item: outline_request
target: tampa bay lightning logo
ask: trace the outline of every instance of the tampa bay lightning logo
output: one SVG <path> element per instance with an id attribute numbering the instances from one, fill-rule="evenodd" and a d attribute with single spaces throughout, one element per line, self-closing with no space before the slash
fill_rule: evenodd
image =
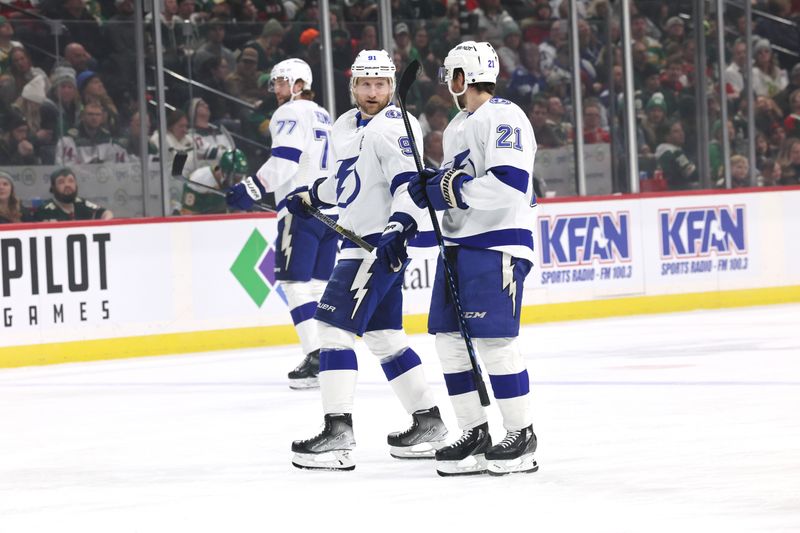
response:
<path id="1" fill-rule="evenodd" d="M 453 161 L 452 168 L 463 170 L 469 174 L 474 176 L 474 164 L 469 157 L 470 153 L 469 149 L 466 150 L 455 155 Z"/>
<path id="2" fill-rule="evenodd" d="M 390 109 L 386 111 L 385 115 L 387 118 L 394 119 L 402 118 L 402 114 L 399 110 L 395 109 Z"/>
<path id="3" fill-rule="evenodd" d="M 360 177 L 355 169 L 355 164 L 358 159 L 357 155 L 356 157 L 340 160 L 336 176 L 336 183 L 337 205 L 342 208 L 346 207 L 353 202 L 360 192 L 361 184 Z"/>

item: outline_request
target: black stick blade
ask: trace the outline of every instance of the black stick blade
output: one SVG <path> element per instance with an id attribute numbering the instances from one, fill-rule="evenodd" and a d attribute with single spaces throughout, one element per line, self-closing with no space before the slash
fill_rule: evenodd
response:
<path id="1" fill-rule="evenodd" d="M 401 76 L 398 86 L 398 96 L 402 105 L 405 106 L 406 98 L 408 91 L 417 78 L 420 67 L 420 63 L 418 59 L 413 59 L 408 65 Z"/>

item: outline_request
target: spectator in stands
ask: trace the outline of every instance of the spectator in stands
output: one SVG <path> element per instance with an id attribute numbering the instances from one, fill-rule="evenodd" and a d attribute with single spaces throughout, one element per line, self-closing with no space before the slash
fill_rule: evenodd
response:
<path id="1" fill-rule="evenodd" d="M 752 79 L 754 93 L 759 96 L 773 97 L 788 85 L 788 77 L 786 71 L 779 67 L 776 60 L 773 55 L 770 42 L 765 39 L 759 39 L 754 46 L 755 63 L 752 69 L 753 81 Z"/>
<path id="2" fill-rule="evenodd" d="M 749 162 L 747 158 L 741 155 L 736 154 L 731 156 L 730 160 L 731 176 L 731 180 L 732 188 L 741 188 L 750 186 L 749 173 Z"/>
<path id="3" fill-rule="evenodd" d="M 52 106 L 56 117 L 54 137 L 56 140 L 65 134 L 68 130 L 76 127 L 80 119 L 80 112 L 82 107 L 77 89 L 75 71 L 69 67 L 56 67 L 51 77 L 51 89 L 49 93 L 49 99 L 43 105 L 48 107 Z"/>
<path id="4" fill-rule="evenodd" d="M 766 159 L 774 159 L 775 153 L 771 148 L 766 134 L 760 131 L 757 131 L 755 141 L 756 166 L 760 167 L 762 162 Z"/>
<path id="5" fill-rule="evenodd" d="M 86 70 L 77 75 L 76 80 L 76 84 L 84 106 L 90 102 L 95 102 L 101 105 L 105 114 L 104 127 L 109 130 L 112 134 L 117 134 L 121 126 L 120 115 L 115 103 L 108 93 L 102 80 L 99 74 L 93 71 Z"/>
<path id="6" fill-rule="evenodd" d="M 780 149 L 783 145 L 787 137 L 785 130 L 782 125 L 776 123 L 772 125 L 769 131 L 769 138 L 770 150 L 775 153 L 779 153 Z"/>
<path id="7" fill-rule="evenodd" d="M 414 30 L 413 43 L 409 58 L 412 59 L 417 59 L 422 63 L 423 71 L 420 78 L 429 81 L 437 80 L 438 72 L 442 64 L 443 58 L 437 58 L 433 53 L 430 42 L 428 29 L 424 23 L 420 23 Z"/>
<path id="8" fill-rule="evenodd" d="M 760 17 L 753 32 L 775 45 L 794 52 L 798 51 L 798 42 L 800 42 L 800 31 L 796 25 L 787 24 L 787 22 L 797 22 L 798 12 L 793 12 L 790 0 L 769 0 L 766 4 L 766 9 L 773 17 Z M 785 57 L 784 67 L 788 68 L 796 59 L 787 54 Z"/>
<path id="9" fill-rule="evenodd" d="M 10 61 L 9 74 L 0 84 L 0 94 L 3 100 L 7 104 L 12 104 L 21 94 L 23 87 L 36 76 L 42 76 L 46 78 L 46 74 L 41 68 L 33 66 L 29 53 L 24 47 L 14 47 L 10 52 L 9 57 Z M 49 87 L 49 80 L 47 84 Z"/>
<path id="10" fill-rule="evenodd" d="M 192 140 L 193 148 L 187 163 L 187 172 L 203 166 L 212 165 L 219 159 L 224 151 L 235 148 L 234 142 L 228 131 L 223 127 L 218 127 L 210 122 L 211 114 L 208 104 L 202 98 L 194 98 L 190 103 L 189 108 L 190 126 L 189 135 Z"/>
<path id="11" fill-rule="evenodd" d="M 781 166 L 781 175 L 780 185 L 796 185 L 800 184 L 800 139 L 793 137 L 787 137 L 781 146 L 777 159 L 777 163 Z"/>
<path id="12" fill-rule="evenodd" d="M 788 115 L 793 112 L 793 111 L 790 101 L 790 97 L 796 90 L 800 89 L 800 62 L 793 66 L 790 72 L 788 85 L 776 95 L 773 99 L 784 115 Z"/>
<path id="13" fill-rule="evenodd" d="M 170 112 L 167 117 L 167 133 L 165 138 L 167 167 L 171 168 L 172 161 L 176 153 L 181 152 L 192 154 L 193 146 L 192 139 L 189 134 L 189 121 L 187 115 L 182 111 L 177 109 Z M 150 144 L 154 145 L 157 151 L 160 150 L 160 144 L 159 131 L 157 130 L 150 136 Z M 187 159 L 187 166 L 190 166 L 189 171 L 195 168 L 191 154 L 189 159 Z M 192 160 L 192 165 L 188 164 Z"/>
<path id="14" fill-rule="evenodd" d="M 539 48 L 541 56 L 540 63 L 541 69 L 544 75 L 548 76 L 556 59 L 559 49 L 567 44 L 567 29 L 564 21 L 554 20 L 550 28 L 549 38 L 540 44 Z"/>
<path id="15" fill-rule="evenodd" d="M 513 71 L 506 90 L 507 98 L 524 107 L 528 103 L 537 95 L 545 91 L 547 87 L 546 80 L 540 69 L 540 56 L 539 47 L 534 43 L 529 42 L 522 45 L 521 64 Z"/>
<path id="16" fill-rule="evenodd" d="M 39 163 L 35 148 L 33 144 L 28 138 L 29 129 L 25 117 L 18 112 L 12 111 L 6 117 L 0 135 L 0 165 L 14 166 L 21 165 L 34 165 Z"/>
<path id="17" fill-rule="evenodd" d="M 196 77 L 197 81 L 213 90 L 208 90 L 202 89 L 199 91 L 204 101 L 208 106 L 210 110 L 212 120 L 217 121 L 230 118 L 233 107 L 233 103 L 225 97 L 226 89 L 225 81 L 229 73 L 229 66 L 225 58 L 220 56 L 215 56 L 207 59 L 203 64 Z"/>
<path id="18" fill-rule="evenodd" d="M 50 155 L 54 154 L 55 137 L 54 139 L 57 115 L 53 105 L 45 105 L 48 101 L 46 95 L 46 82 L 44 76 L 35 76 L 23 89 L 20 98 L 14 103 L 14 107 L 18 109 L 26 119 L 29 129 L 28 138 L 34 145 L 36 153 L 41 157 L 44 152 Z M 47 164 L 52 163 L 52 157 L 43 158 Z"/>
<path id="19" fill-rule="evenodd" d="M 758 174 L 757 178 L 758 182 L 758 186 L 776 186 L 781 185 L 782 173 L 781 167 L 773 158 L 764 158 L 757 166 Z"/>
<path id="20" fill-rule="evenodd" d="M 264 0 L 259 3 L 259 11 L 266 19 L 275 20 L 279 22 L 286 22 L 292 18 L 288 16 L 287 10 L 283 2 L 279 0 Z"/>
<path id="21" fill-rule="evenodd" d="M 237 60 L 235 71 L 227 76 L 225 83 L 225 90 L 230 95 L 248 102 L 254 105 L 260 98 L 260 90 L 258 86 L 258 79 L 264 73 L 258 70 L 258 54 L 255 48 L 251 47 L 245 47 L 241 52 Z M 245 110 L 245 115 L 248 111 L 249 110 Z"/>
<path id="22" fill-rule="evenodd" d="M 399 56 L 401 64 L 407 64 L 409 61 L 412 48 L 409 26 L 404 22 L 400 22 L 394 26 L 394 40 L 395 44 L 394 53 L 395 57 Z"/>
<path id="23" fill-rule="evenodd" d="M 284 35 L 282 47 L 289 57 L 296 57 L 301 50 L 300 36 L 308 29 L 317 29 L 320 25 L 320 13 L 318 0 L 306 0 L 303 4 L 303 8 L 298 11 L 299 15 Z"/>
<path id="24" fill-rule="evenodd" d="M 181 71 L 185 70 L 186 55 L 199 46 L 199 33 L 198 26 L 206 16 L 204 12 L 201 18 L 198 13 L 194 13 L 194 0 L 184 0 L 179 7 L 177 0 L 164 0 L 159 16 L 161 33 L 162 48 L 161 53 L 165 68 Z M 155 39 L 153 35 L 153 19 L 154 13 L 150 12 L 145 17 L 145 22 L 147 29 L 147 54 L 151 59 L 156 52 L 155 47 Z M 182 6 L 185 16 L 178 14 Z"/>
<path id="25" fill-rule="evenodd" d="M 683 20 L 677 16 L 673 16 L 667 20 L 664 28 L 665 34 L 662 43 L 662 47 L 666 49 L 672 45 L 683 46 L 686 40 L 685 27 Z"/>
<path id="26" fill-rule="evenodd" d="M 547 2 L 537 2 L 534 7 L 534 12 L 533 16 L 524 32 L 524 40 L 527 42 L 532 42 L 538 45 L 548 40 L 553 20 L 552 15 L 552 6 Z"/>
<path id="27" fill-rule="evenodd" d="M 774 124 L 783 125 L 783 115 L 781 110 L 771 98 L 764 96 L 757 96 L 755 100 L 755 111 L 754 115 L 756 124 L 756 128 L 762 131 L 770 131 Z"/>
<path id="28" fill-rule="evenodd" d="M 136 85 L 136 46 L 134 10 L 134 0 L 115 0 L 116 13 L 110 19 L 104 23 L 105 39 L 108 44 L 108 49 L 105 55 L 104 72 L 109 76 L 105 79 L 116 82 L 120 87 L 130 87 Z M 177 5 L 176 0 L 169 0 L 174 5 L 177 12 Z"/>
<path id="29" fill-rule="evenodd" d="M 427 135 L 430 131 L 444 131 L 449 121 L 449 113 L 451 104 L 437 95 L 432 95 L 426 103 L 424 108 L 424 112 L 419 121 L 423 136 Z"/>
<path id="30" fill-rule="evenodd" d="M 646 16 L 642 14 L 637 14 L 631 17 L 631 33 L 633 41 L 644 44 L 646 49 L 648 62 L 658 65 L 662 64 L 665 56 L 662 44 L 657 40 L 647 34 L 648 24 L 648 20 Z"/>
<path id="31" fill-rule="evenodd" d="M 56 66 L 67 66 L 75 70 L 76 75 L 87 70 L 93 70 L 97 68 L 97 62 L 85 48 L 82 44 L 73 42 L 68 44 L 65 48 L 63 60 Z"/>
<path id="32" fill-rule="evenodd" d="M 722 178 L 724 183 L 724 157 L 722 124 L 720 120 L 716 120 L 712 126 L 711 131 L 712 140 L 709 144 L 709 165 L 712 181 Z M 729 143 L 729 148 L 733 154 L 736 154 L 736 150 L 733 145 L 735 137 L 735 131 L 732 121 L 728 119 L 727 123 Z"/>
<path id="33" fill-rule="evenodd" d="M 527 107 L 528 115 L 530 121 L 533 128 L 534 134 L 539 148 L 556 148 L 564 145 L 563 141 L 556 133 L 552 123 L 548 120 L 548 106 L 547 101 L 541 98 L 537 98 Z"/>
<path id="34" fill-rule="evenodd" d="M 601 127 L 602 112 L 600 103 L 593 99 L 585 101 L 583 112 L 584 143 L 589 144 L 610 143 L 611 139 L 610 134 L 606 128 Z"/>
<path id="35" fill-rule="evenodd" d="M 572 139 L 572 122 L 561 100 L 558 96 L 550 96 L 547 101 L 548 105 L 548 118 L 554 133 L 561 142 L 561 144 L 566 144 L 568 139 Z"/>
<path id="36" fill-rule="evenodd" d="M 57 142 L 55 164 L 60 165 L 115 163 L 121 163 L 127 160 L 125 150 L 114 140 L 106 126 L 106 114 L 102 105 L 96 101 L 89 101 L 83 108 L 81 114 L 81 120 L 77 128 L 70 131 Z"/>
<path id="37" fill-rule="evenodd" d="M 647 103 L 645 110 L 645 116 L 640 125 L 646 142 L 651 152 L 654 154 L 659 143 L 659 133 L 666 120 L 667 114 L 667 109 L 665 99 L 661 93 L 654 93 Z"/>
<path id="38" fill-rule="evenodd" d="M 0 76 L 8 72 L 11 64 L 10 53 L 13 48 L 22 47 L 23 45 L 19 42 L 12 39 L 14 35 L 14 30 L 10 21 L 4 16 L 0 15 Z"/>
<path id="39" fill-rule="evenodd" d="M 33 214 L 34 221 L 58 221 L 81 220 L 109 220 L 113 218 L 112 212 L 78 196 L 78 186 L 76 176 L 70 168 L 64 167 L 53 172 L 50 177 L 51 183 L 50 191 L 53 195 L 53 199 L 39 207 Z"/>
<path id="40" fill-rule="evenodd" d="M 742 72 L 747 68 L 746 63 L 746 42 L 740 39 L 735 42 L 732 49 L 732 58 L 731 63 L 725 68 L 724 78 L 726 85 L 726 93 L 730 99 L 738 99 L 744 89 L 744 80 Z"/>
<path id="41" fill-rule="evenodd" d="M 83 44 L 93 56 L 102 53 L 105 49 L 98 20 L 90 13 L 82 0 L 63 0 L 60 6 L 52 10 L 46 9 L 44 14 L 50 18 L 59 19 L 66 28 L 67 32 L 66 42 L 78 42 Z"/>
<path id="42" fill-rule="evenodd" d="M 334 29 L 332 32 L 332 45 L 333 65 L 335 69 L 344 71 L 349 69 L 352 64 L 354 55 L 351 37 L 348 31 L 344 29 Z"/>
<path id="43" fill-rule="evenodd" d="M 511 20 L 504 23 L 503 28 L 502 46 L 496 50 L 500 61 L 500 70 L 499 79 L 510 79 L 513 72 L 521 63 L 521 54 L 522 36 L 520 28 L 515 21 Z"/>
<path id="44" fill-rule="evenodd" d="M 784 120 L 784 127 L 788 136 L 800 138 L 800 89 L 797 89 L 791 93 L 789 100 L 791 108 L 791 112 Z"/>
<path id="45" fill-rule="evenodd" d="M 147 143 L 146 152 L 149 160 L 153 161 L 158 153 L 158 147 L 149 141 L 150 135 L 150 121 L 149 117 L 146 113 L 143 125 L 138 111 L 132 115 L 123 137 L 120 139 L 120 143 L 126 151 L 126 158 L 128 161 L 135 162 L 141 161 L 141 131 L 143 127 L 146 134 Z"/>
<path id="46" fill-rule="evenodd" d="M 433 130 L 424 136 L 424 148 L 423 152 L 425 157 L 424 166 L 427 168 L 440 168 L 444 158 L 443 149 L 443 133 L 439 130 Z"/>
<path id="47" fill-rule="evenodd" d="M 690 161 L 683 148 L 685 137 L 683 126 L 680 120 L 672 120 L 663 125 L 660 137 L 661 141 L 656 150 L 656 159 L 671 190 L 681 190 L 696 188 L 698 180 L 696 164 Z"/>
<path id="48" fill-rule="evenodd" d="M 245 45 L 246 47 L 255 49 L 258 55 L 258 62 L 257 66 L 258 70 L 265 72 L 269 72 L 274 65 L 286 58 L 286 54 L 281 47 L 281 42 L 284 35 L 284 28 L 278 20 L 274 19 L 270 19 L 265 23 L 259 36 Z"/>
<path id="49" fill-rule="evenodd" d="M 376 27 L 372 24 L 367 24 L 362 29 L 360 38 L 354 51 L 356 54 L 362 50 L 372 50 L 379 49 L 378 36 Z"/>
<path id="50" fill-rule="evenodd" d="M 436 28 L 431 40 L 432 41 L 431 48 L 434 55 L 438 59 L 443 60 L 451 49 L 461 43 L 461 32 L 460 23 L 457 18 L 448 18 L 441 21 Z"/>
<path id="51" fill-rule="evenodd" d="M 502 45 L 503 41 L 504 25 L 508 22 L 515 22 L 511 16 L 503 7 L 500 0 L 478 0 L 479 7 L 473 11 L 477 18 L 477 27 L 486 29 L 482 40 L 488 40 L 497 49 Z"/>
<path id="52" fill-rule="evenodd" d="M 21 202 L 15 197 L 14 184 L 12 177 L 7 172 L 0 171 L 0 224 L 9 223 L 17 223 L 22 221 L 23 213 Z"/>
<path id="53" fill-rule="evenodd" d="M 223 42 L 225 38 L 225 22 L 219 19 L 213 18 L 203 25 L 204 40 L 200 47 L 195 51 L 192 61 L 192 66 L 197 73 L 202 69 L 207 60 L 214 57 L 223 57 L 226 61 L 227 65 L 235 65 L 235 57 L 232 51 L 224 46 Z"/>

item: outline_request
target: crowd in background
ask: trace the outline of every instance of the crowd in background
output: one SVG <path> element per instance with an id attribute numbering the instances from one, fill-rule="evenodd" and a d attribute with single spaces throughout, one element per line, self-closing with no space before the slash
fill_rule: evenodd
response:
<path id="1" fill-rule="evenodd" d="M 749 186 L 747 101 L 743 73 L 750 69 L 755 100 L 756 167 L 759 185 L 784 185 L 800 183 L 800 49 L 798 0 L 753 1 L 753 7 L 773 16 L 753 18 L 754 64 L 746 65 L 744 12 L 729 3 L 726 12 L 724 86 L 728 101 L 719 102 L 715 16 L 707 16 L 702 28 L 692 27 L 693 1 L 662 2 L 639 0 L 630 2 L 639 166 L 643 179 L 661 179 L 671 190 L 699 187 L 697 161 L 695 36 L 699 30 L 705 36 L 708 61 L 706 74 L 711 144 L 709 150 L 712 183 L 723 185 L 722 127 L 729 131 L 733 186 Z M 156 106 L 150 105 L 147 117 L 139 116 L 134 0 L 16 0 L 0 7 L 0 166 L 110 164 L 138 161 L 143 152 L 157 159 Z M 311 65 L 317 102 L 323 102 L 319 1 L 313 0 L 164 0 L 160 18 L 163 63 L 166 69 L 167 145 L 170 152 L 192 149 L 194 165 L 213 164 L 225 149 L 236 146 L 245 152 L 254 171 L 269 154 L 269 119 L 278 104 L 268 90 L 271 66 L 288 57 L 301 57 Z M 447 88 L 437 83 L 437 71 L 449 49 L 468 38 L 493 42 L 501 62 L 496 94 L 523 106 L 530 118 L 540 149 L 558 148 L 574 142 L 567 0 L 466 0 L 461 11 L 456 1 L 392 0 L 394 58 L 399 73 L 413 58 L 421 61 L 424 69 L 410 96 L 410 111 L 421 119 L 427 163 L 438 166 L 442 160 L 441 134 L 456 110 Z M 619 1 L 577 0 L 585 144 L 613 143 L 622 154 L 622 61 Z M 380 48 L 377 4 L 372 0 L 330 1 L 336 111 L 341 112 L 351 107 L 348 85 L 350 64 L 359 50 Z M 145 21 L 146 77 L 151 101 L 156 48 L 150 14 Z M 19 210 L 9 210 L 8 187 L 0 185 L 0 220 L 20 220 Z M 62 21 L 59 32 L 30 13 Z M 721 125 L 721 105 L 728 105 L 728 124 Z M 147 129 L 148 147 L 141 147 L 141 128 Z M 194 87 L 179 78 L 189 77 L 203 85 Z"/>

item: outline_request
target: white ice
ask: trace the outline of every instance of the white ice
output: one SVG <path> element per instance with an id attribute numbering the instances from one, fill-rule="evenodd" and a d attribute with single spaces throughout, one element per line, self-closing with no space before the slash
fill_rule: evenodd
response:
<path id="1" fill-rule="evenodd" d="M 0 372 L 0 533 L 124 532 L 411 531 L 592 531 L 631 532 L 674 531 L 734 532 L 800 531 L 800 304 L 537 325 L 523 328 L 522 344 L 531 375 L 536 434 L 539 438 L 539 473 L 504 477 L 438 478 L 430 461 L 396 461 L 389 456 L 384 436 L 410 422 L 391 393 L 374 358 L 359 347 L 360 376 L 354 416 L 357 466 L 354 472 L 308 472 L 291 467 L 290 441 L 316 434 L 323 420 L 317 391 L 290 391 L 284 375 L 300 360 L 297 346 L 4 370 Z M 430 336 L 413 337 L 454 438 L 457 434 Z M 504 435 L 495 406 L 489 417 L 495 439 Z"/>

